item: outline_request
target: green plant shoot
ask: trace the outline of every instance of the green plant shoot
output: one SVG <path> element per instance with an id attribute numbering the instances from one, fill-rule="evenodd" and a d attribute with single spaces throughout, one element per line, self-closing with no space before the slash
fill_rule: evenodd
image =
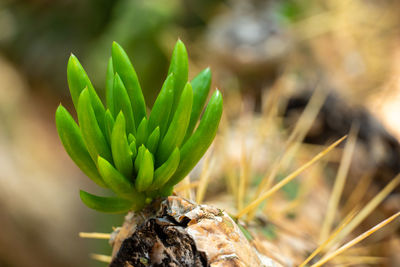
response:
<path id="1" fill-rule="evenodd" d="M 97 196 L 80 190 L 81 201 L 89 207 L 98 211 L 110 213 L 122 213 L 132 210 L 137 212 L 153 199 L 171 194 L 174 186 L 178 183 L 191 171 L 207 150 L 215 137 L 222 114 L 223 101 L 219 90 L 215 91 L 205 109 L 204 114 L 198 123 L 210 90 L 211 72 L 208 68 L 200 72 L 192 81 L 188 83 L 188 58 L 186 48 L 182 41 L 178 40 L 174 49 L 168 74 L 150 113 L 146 114 L 146 106 L 139 80 L 128 56 L 120 45 L 114 42 L 112 46 L 112 55 L 108 62 L 106 77 L 106 105 L 103 104 L 84 69 L 75 56 L 71 54 L 67 69 L 68 82 L 71 95 L 78 116 L 78 124 L 66 109 L 60 104 L 56 112 L 56 125 L 61 141 L 70 157 L 83 172 L 98 185 L 109 189 L 115 195 L 110 197 Z"/>

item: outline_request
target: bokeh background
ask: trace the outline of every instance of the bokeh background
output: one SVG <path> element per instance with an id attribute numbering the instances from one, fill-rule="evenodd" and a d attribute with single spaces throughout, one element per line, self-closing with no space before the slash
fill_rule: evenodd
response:
<path id="1" fill-rule="evenodd" d="M 224 122 L 234 121 L 244 113 L 255 117 L 265 109 L 264 96 L 274 88 L 283 87 L 282 129 L 290 129 L 297 117 L 295 111 L 303 109 L 314 88 L 320 88 L 329 95 L 312 130 L 305 140 L 309 143 L 322 144 L 348 133 L 353 122 L 359 120 L 360 128 L 359 138 L 364 144 L 360 166 L 374 168 L 377 186 L 385 184 L 400 171 L 400 91 L 400 2 L 396 0 L 312 0 L 252 1 L 228 0 L 117 0 L 113 1 L 43 0 L 1 0 L 0 5 L 0 267 L 21 266 L 106 266 L 89 258 L 89 253 L 109 254 L 111 249 L 106 241 L 79 239 L 78 232 L 108 232 L 123 222 L 123 216 L 99 214 L 85 207 L 79 200 L 78 188 L 93 192 L 100 192 L 78 169 L 63 150 L 55 128 L 54 113 L 60 101 L 72 111 L 66 77 L 66 64 L 71 52 L 78 57 L 100 94 L 104 97 L 105 72 L 112 41 L 117 41 L 126 49 L 138 74 L 148 104 L 150 107 L 167 73 L 170 54 L 177 39 L 182 39 L 188 48 L 191 79 L 202 68 L 210 66 L 213 72 L 213 86 L 221 89 L 225 99 Z"/>

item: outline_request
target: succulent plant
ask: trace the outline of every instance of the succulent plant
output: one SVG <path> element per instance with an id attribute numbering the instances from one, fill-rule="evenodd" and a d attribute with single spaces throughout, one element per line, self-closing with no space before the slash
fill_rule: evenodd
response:
<path id="1" fill-rule="evenodd" d="M 114 42 L 112 46 L 112 55 L 109 60 L 106 77 L 106 106 L 104 106 L 81 64 L 74 55 L 70 56 L 67 69 L 68 83 L 73 103 L 77 112 L 79 126 L 68 111 L 60 104 L 56 112 L 56 125 L 61 140 L 69 156 L 83 172 L 99 186 L 110 189 L 115 195 L 105 197 L 97 196 L 81 190 L 80 195 L 81 199 L 88 207 L 103 212 L 116 213 L 140 210 L 155 198 L 171 195 L 174 186 L 188 174 L 204 154 L 214 139 L 222 113 L 222 97 L 218 89 L 212 94 L 199 124 L 198 122 L 210 91 L 211 75 L 209 68 L 203 70 L 190 82 L 188 82 L 188 59 L 185 45 L 178 39 L 173 52 L 168 74 L 149 115 L 138 78 L 128 56 L 120 45 Z"/>

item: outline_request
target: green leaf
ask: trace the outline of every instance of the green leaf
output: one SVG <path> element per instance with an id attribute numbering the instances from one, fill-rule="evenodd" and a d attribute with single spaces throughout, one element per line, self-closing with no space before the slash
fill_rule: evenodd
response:
<path id="1" fill-rule="evenodd" d="M 141 163 L 143 156 L 144 153 L 146 149 L 144 145 L 141 145 L 138 150 L 136 158 L 134 163 L 134 167 L 137 174 L 140 168 Z"/>
<path id="2" fill-rule="evenodd" d="M 102 197 L 91 194 L 80 189 L 80 197 L 83 203 L 90 208 L 101 212 L 110 213 L 125 213 L 131 210 L 138 210 L 138 207 L 134 207 L 133 203 L 129 200 L 119 198 L 115 197 Z"/>
<path id="3" fill-rule="evenodd" d="M 134 159 L 136 157 L 137 153 L 137 147 L 135 141 L 136 140 L 132 140 L 132 141 L 129 146 L 132 154 L 132 158 Z"/>
<path id="4" fill-rule="evenodd" d="M 111 140 L 111 148 L 115 166 L 116 166 L 117 170 L 121 172 L 126 178 L 131 178 L 133 173 L 133 165 L 132 152 L 129 145 L 126 134 L 125 124 L 125 120 L 124 116 L 122 112 L 120 112 L 117 117 L 112 131 Z"/>
<path id="5" fill-rule="evenodd" d="M 112 60 L 111 56 L 108 62 L 106 77 L 106 105 L 110 111 L 114 118 L 116 114 L 114 108 L 114 98 L 113 100 L 114 95 L 113 91 L 114 77 L 114 71 L 113 66 Z"/>
<path id="6" fill-rule="evenodd" d="M 67 78 L 70 91 L 73 102 L 76 110 L 77 110 L 80 95 L 84 88 L 88 88 L 89 93 L 91 102 L 95 115 L 98 124 L 103 131 L 104 127 L 104 119 L 105 109 L 92 84 L 90 80 L 82 66 L 76 57 L 72 53 L 68 61 L 67 72 Z"/>
<path id="7" fill-rule="evenodd" d="M 239 223 L 237 223 L 237 225 L 241 231 L 248 241 L 250 241 L 250 242 L 254 239 L 250 232 L 242 225 Z"/>
<path id="8" fill-rule="evenodd" d="M 168 182 L 166 186 L 173 186 L 179 182 L 188 174 L 201 158 L 211 144 L 216 134 L 222 113 L 223 107 L 223 103 L 222 96 L 218 90 L 212 95 L 212 96 L 198 127 L 192 136 L 187 141 L 180 150 L 180 158 L 181 158 L 179 166 L 172 178 Z"/>
<path id="9" fill-rule="evenodd" d="M 158 125 L 150 135 L 148 139 L 147 138 L 146 146 L 151 153 L 154 154 L 157 150 L 160 137 L 160 128 Z"/>
<path id="10" fill-rule="evenodd" d="M 97 158 L 99 155 L 108 160 L 112 162 L 112 158 L 110 149 L 108 144 L 97 122 L 94 111 L 91 105 L 89 92 L 88 89 L 84 89 L 81 93 L 78 103 L 78 107 L 77 111 L 79 124 L 81 128 L 83 138 L 87 147 L 88 151 L 92 158 L 95 163 L 97 163 Z"/>
<path id="11" fill-rule="evenodd" d="M 61 105 L 57 108 L 56 115 L 56 125 L 59 136 L 64 147 L 70 157 L 81 170 L 92 180 L 98 185 L 106 188 L 107 187 L 98 172 L 96 166 L 91 157 L 87 149 L 85 144 L 80 130 L 78 126 L 68 111 Z"/>
<path id="12" fill-rule="evenodd" d="M 174 115 L 174 113 L 177 108 L 178 103 L 183 89 L 188 80 L 188 55 L 185 46 L 181 40 L 178 40 L 174 48 L 169 69 L 168 74 L 174 73 L 175 77 L 174 90 L 174 99 L 172 107 L 171 115 Z M 170 120 L 171 122 L 171 117 Z"/>
<path id="13" fill-rule="evenodd" d="M 145 191 L 151 184 L 153 180 L 154 170 L 154 166 L 152 154 L 148 151 L 150 150 L 145 149 L 145 152 L 143 153 L 143 157 L 141 161 L 138 174 L 135 181 L 135 186 L 138 191 L 141 192 Z"/>
<path id="14" fill-rule="evenodd" d="M 186 132 L 190 117 L 191 110 L 192 106 L 193 94 L 191 84 L 187 83 L 182 93 L 179 103 L 178 107 L 172 121 L 166 134 L 161 143 L 157 152 L 157 166 L 159 166 L 167 160 L 169 156 L 175 148 L 180 146 L 182 142 Z"/>
<path id="15" fill-rule="evenodd" d="M 146 116 L 146 107 L 145 102 L 141 88 L 135 71 L 128 56 L 121 46 L 115 42 L 113 42 L 112 49 L 112 59 L 114 71 L 119 74 L 125 86 L 131 102 L 134 116 L 134 119 L 136 123 L 135 127 L 138 127 L 138 124 L 141 122 L 142 118 Z"/>
<path id="16" fill-rule="evenodd" d="M 160 133 L 162 137 L 163 137 L 167 129 L 171 110 L 174 98 L 174 74 L 172 73 L 168 75 L 156 100 L 151 111 L 148 122 L 148 127 L 150 132 L 154 130 L 158 125 L 160 128 Z"/>
<path id="17" fill-rule="evenodd" d="M 191 82 L 193 90 L 193 102 L 192 109 L 189 124 L 183 144 L 190 137 L 195 127 L 203 109 L 207 99 L 210 90 L 211 80 L 211 72 L 209 68 L 206 68 L 197 75 Z"/>
<path id="18" fill-rule="evenodd" d="M 106 160 L 100 157 L 99 156 L 98 161 L 99 171 L 105 183 L 119 196 L 136 201 L 143 201 L 144 203 L 145 197 L 143 194 L 139 194 L 135 189 L 133 184 L 124 176 L 117 170 Z"/>
<path id="19" fill-rule="evenodd" d="M 128 135 L 128 142 L 131 143 L 134 141 L 135 143 L 136 141 L 136 139 L 134 135 L 130 133 Z"/>
<path id="20" fill-rule="evenodd" d="M 164 185 L 166 186 L 163 187 L 158 191 L 160 196 L 163 197 L 167 197 L 171 195 L 172 195 L 173 191 L 173 186 Z"/>
<path id="21" fill-rule="evenodd" d="M 141 145 L 146 143 L 148 136 L 148 123 L 146 117 L 144 117 L 138 127 L 136 137 L 136 144 L 137 146 L 141 146 Z"/>
<path id="22" fill-rule="evenodd" d="M 108 144 L 111 145 L 111 138 L 112 130 L 114 126 L 114 119 L 112 114 L 110 110 L 108 108 L 105 113 L 105 134 Z"/>
<path id="23" fill-rule="evenodd" d="M 114 104 L 115 114 L 118 114 L 121 110 L 124 115 L 126 119 L 126 129 L 128 135 L 130 133 L 135 134 L 136 132 L 136 128 L 134 118 L 134 116 L 130 100 L 126 89 L 121 79 L 118 74 L 119 73 L 115 73 L 114 80 L 113 88 L 114 92 Z"/>
<path id="24" fill-rule="evenodd" d="M 152 184 L 148 190 L 152 190 L 151 191 L 160 189 L 172 176 L 176 170 L 179 164 L 180 158 L 180 153 L 178 148 L 175 148 L 171 155 L 165 163 L 155 170 L 154 175 L 153 183 Z"/>

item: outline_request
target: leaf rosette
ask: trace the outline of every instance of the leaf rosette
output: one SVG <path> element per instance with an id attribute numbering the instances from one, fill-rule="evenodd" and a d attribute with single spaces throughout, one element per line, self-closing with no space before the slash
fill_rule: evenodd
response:
<path id="1" fill-rule="evenodd" d="M 207 150 L 215 137 L 222 113 L 223 100 L 220 92 L 216 89 L 205 107 L 210 90 L 211 80 L 211 73 L 209 68 L 203 70 L 192 80 L 188 83 L 188 58 L 185 46 L 179 39 L 173 51 L 168 74 L 151 110 L 148 115 L 142 90 L 136 73 L 128 56 L 121 46 L 114 41 L 112 48 L 112 55 L 108 63 L 106 78 L 106 102 L 104 106 L 84 69 L 76 57 L 71 54 L 67 68 L 68 83 L 73 103 L 77 113 L 78 124 L 61 103 L 56 112 L 56 125 L 61 140 L 69 156 L 84 173 L 99 186 L 110 189 L 115 195 L 111 197 L 97 196 L 81 190 L 80 195 L 81 199 L 88 207 L 102 212 L 119 213 L 131 210 L 138 211 L 155 198 L 171 195 L 174 187 L 191 171 Z"/>

